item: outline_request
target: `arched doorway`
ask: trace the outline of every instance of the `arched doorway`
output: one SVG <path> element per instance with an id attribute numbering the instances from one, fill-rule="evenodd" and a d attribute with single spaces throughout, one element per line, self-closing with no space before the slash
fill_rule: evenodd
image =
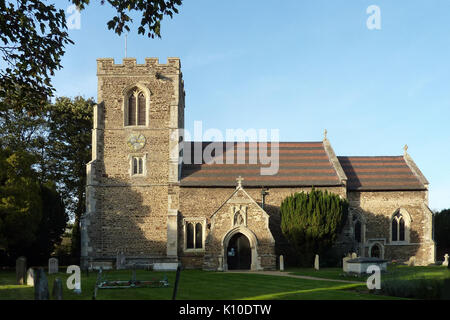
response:
<path id="1" fill-rule="evenodd" d="M 228 246 L 226 251 L 227 255 L 227 262 L 229 270 L 250 270 L 251 266 L 251 251 L 250 242 L 248 238 L 244 234 L 240 233 L 236 233 L 236 234 L 232 236 L 228 243 Z"/>

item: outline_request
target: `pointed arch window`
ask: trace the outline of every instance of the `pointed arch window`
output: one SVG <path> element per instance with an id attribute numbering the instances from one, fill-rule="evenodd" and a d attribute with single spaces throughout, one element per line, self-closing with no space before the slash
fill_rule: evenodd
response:
<path id="1" fill-rule="evenodd" d="M 361 213 L 355 212 L 352 215 L 353 236 L 354 241 L 359 244 L 363 243 L 365 238 L 365 225 Z"/>
<path id="2" fill-rule="evenodd" d="M 134 88 L 129 92 L 128 96 L 126 110 L 125 108 L 126 114 L 126 125 L 131 126 L 145 126 L 147 123 L 146 118 L 147 120 L 147 98 L 143 91 L 139 90 L 138 88 Z"/>
<path id="3" fill-rule="evenodd" d="M 404 241 L 406 240 L 405 235 L 405 220 L 403 216 L 398 211 L 394 216 L 392 220 L 392 241 Z"/>

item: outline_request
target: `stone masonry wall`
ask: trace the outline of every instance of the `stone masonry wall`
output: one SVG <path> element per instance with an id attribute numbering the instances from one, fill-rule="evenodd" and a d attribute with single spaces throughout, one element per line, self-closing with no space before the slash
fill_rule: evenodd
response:
<path id="1" fill-rule="evenodd" d="M 180 216 L 178 230 L 183 230 L 182 222 L 184 218 L 200 217 L 205 218 L 208 225 L 211 225 L 211 216 L 228 198 L 234 192 L 235 188 L 204 188 L 180 187 Z M 270 194 L 266 196 L 264 209 L 269 215 L 269 225 L 270 231 L 275 240 L 275 252 L 276 256 L 283 254 L 288 246 L 281 232 L 280 224 L 281 220 L 279 208 L 284 198 L 296 192 L 309 192 L 312 188 L 267 188 Z M 184 265 L 198 266 L 202 264 L 205 254 L 201 252 L 200 253 L 184 252 L 184 240 L 183 233 L 179 232 L 178 245 L 178 254 Z M 246 188 L 244 180 L 244 188 L 251 198 L 255 200 L 260 206 L 262 201 L 261 194 L 261 188 Z M 316 189 L 326 190 L 345 197 L 346 191 L 344 187 L 329 187 L 327 188 L 318 188 Z M 207 236 L 210 230 L 206 229 Z"/>
<path id="2" fill-rule="evenodd" d="M 351 208 L 358 211 L 363 216 L 366 225 L 365 232 L 365 256 L 369 255 L 370 245 L 375 242 L 383 243 L 384 247 L 384 258 L 389 260 L 406 261 L 411 257 L 414 256 L 416 260 L 416 264 L 423 265 L 434 263 L 435 247 L 432 237 L 432 215 L 427 206 L 427 196 L 426 191 L 390 191 L 388 192 L 349 192 L 348 197 Z M 391 240 L 391 220 L 393 216 L 399 208 L 402 213 L 410 218 L 409 235 L 409 242 L 399 243 L 393 243 Z"/>
<path id="3" fill-rule="evenodd" d="M 88 177 L 87 196 L 88 208 L 84 222 L 85 228 L 82 253 L 82 260 L 102 258 L 114 259 L 118 250 L 123 250 L 127 256 L 148 257 L 166 256 L 168 235 L 178 230 L 169 231 L 168 224 L 173 218 L 167 213 L 178 207 L 178 181 L 171 182 L 168 176 L 172 174 L 179 175 L 173 168 L 169 154 L 172 132 L 184 124 L 184 92 L 179 59 L 170 57 L 167 64 L 160 64 L 156 58 L 145 59 L 145 64 L 137 64 L 135 59 L 124 59 L 122 64 L 114 64 L 114 59 L 98 59 L 98 103 L 97 122 L 94 126 L 93 160 L 88 166 Z M 146 126 L 126 126 L 124 121 L 127 93 L 136 86 L 150 95 Z M 145 162 L 144 176 L 131 176 L 131 156 L 144 156 Z M 141 150 L 131 150 L 127 144 L 127 140 L 131 133 L 143 134 L 147 141 Z"/>

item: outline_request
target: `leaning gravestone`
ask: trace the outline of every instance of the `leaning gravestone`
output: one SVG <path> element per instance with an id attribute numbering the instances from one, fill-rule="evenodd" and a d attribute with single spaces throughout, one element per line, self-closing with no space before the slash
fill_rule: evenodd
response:
<path id="1" fill-rule="evenodd" d="M 52 299 L 55 300 L 63 300 L 63 287 L 62 282 L 60 278 L 55 278 L 53 285 L 52 294 Z"/>
<path id="2" fill-rule="evenodd" d="M 26 258 L 24 257 L 19 257 L 16 261 L 16 276 L 17 284 L 20 285 L 24 285 L 26 282 L 26 271 L 27 273 L 26 264 Z"/>
<path id="3" fill-rule="evenodd" d="M 35 292 L 35 300 L 49 300 L 49 296 L 48 281 L 43 268 L 39 268 L 35 270 L 35 280 L 34 284 Z"/>
<path id="4" fill-rule="evenodd" d="M 29 268 L 27 272 L 26 280 L 26 284 L 29 286 L 35 287 L 34 286 L 34 272 L 33 268 Z"/>
<path id="5" fill-rule="evenodd" d="M 315 270 L 319 270 L 320 269 L 319 266 L 319 256 L 317 253 L 315 256 L 314 268 Z"/>
<path id="6" fill-rule="evenodd" d="M 279 259 L 280 267 L 280 271 L 284 271 L 284 259 L 283 255 L 280 255 Z"/>
<path id="7" fill-rule="evenodd" d="M 50 258 L 48 261 L 48 273 L 50 274 L 54 274 L 59 272 L 58 267 L 58 259 L 56 258 Z"/>
<path id="8" fill-rule="evenodd" d="M 447 267 L 449 266 L 449 262 L 448 258 L 449 260 L 449 256 L 450 255 L 446 254 L 445 253 L 444 258 L 445 259 L 442 265 L 443 266 Z"/>

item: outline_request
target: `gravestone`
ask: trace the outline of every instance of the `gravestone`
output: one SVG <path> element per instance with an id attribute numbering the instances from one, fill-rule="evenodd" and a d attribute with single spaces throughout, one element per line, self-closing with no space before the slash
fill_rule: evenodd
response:
<path id="1" fill-rule="evenodd" d="M 446 254 L 445 253 L 444 258 L 445 259 L 442 265 L 446 267 L 450 266 L 449 265 L 449 261 L 448 258 L 449 260 L 449 256 L 450 255 Z"/>
<path id="2" fill-rule="evenodd" d="M 415 266 L 415 256 L 411 256 L 407 262 L 407 265 L 410 266 Z"/>
<path id="3" fill-rule="evenodd" d="M 218 261 L 219 266 L 218 267 L 218 271 L 223 271 L 223 257 L 221 256 L 219 256 Z"/>
<path id="4" fill-rule="evenodd" d="M 319 270 L 320 269 L 319 266 L 319 256 L 317 253 L 315 256 L 314 268 L 315 270 Z"/>
<path id="5" fill-rule="evenodd" d="M 351 258 L 354 259 L 355 259 L 359 256 L 356 255 L 358 254 L 354 252 L 351 254 Z"/>
<path id="6" fill-rule="evenodd" d="M 52 292 L 52 299 L 55 300 L 63 300 L 63 287 L 62 282 L 60 278 L 55 278 L 54 280 Z"/>
<path id="7" fill-rule="evenodd" d="M 347 256 L 343 258 L 343 272 L 347 273 L 348 271 L 348 261 L 351 260 L 351 257 Z"/>
<path id="8" fill-rule="evenodd" d="M 26 280 L 26 284 L 29 286 L 35 287 L 34 286 L 34 272 L 33 268 L 29 268 L 27 272 Z"/>
<path id="9" fill-rule="evenodd" d="M 49 296 L 48 281 L 43 268 L 39 268 L 35 270 L 35 274 L 34 283 L 35 293 L 34 291 L 35 300 L 49 300 Z"/>
<path id="10" fill-rule="evenodd" d="M 124 251 L 121 251 L 117 253 L 116 258 L 116 270 L 126 269 L 125 268 L 126 262 L 126 258 L 123 252 Z"/>
<path id="11" fill-rule="evenodd" d="M 280 255 L 279 259 L 280 267 L 280 271 L 284 271 L 284 259 L 283 255 Z"/>
<path id="12" fill-rule="evenodd" d="M 50 274 L 54 274 L 59 272 L 58 261 L 58 259 L 56 258 L 50 258 L 48 261 L 48 273 Z"/>
<path id="13" fill-rule="evenodd" d="M 19 257 L 16 261 L 16 280 L 18 285 L 24 285 L 26 282 L 26 274 L 27 270 L 26 263 L 26 258 L 24 257 Z"/>

